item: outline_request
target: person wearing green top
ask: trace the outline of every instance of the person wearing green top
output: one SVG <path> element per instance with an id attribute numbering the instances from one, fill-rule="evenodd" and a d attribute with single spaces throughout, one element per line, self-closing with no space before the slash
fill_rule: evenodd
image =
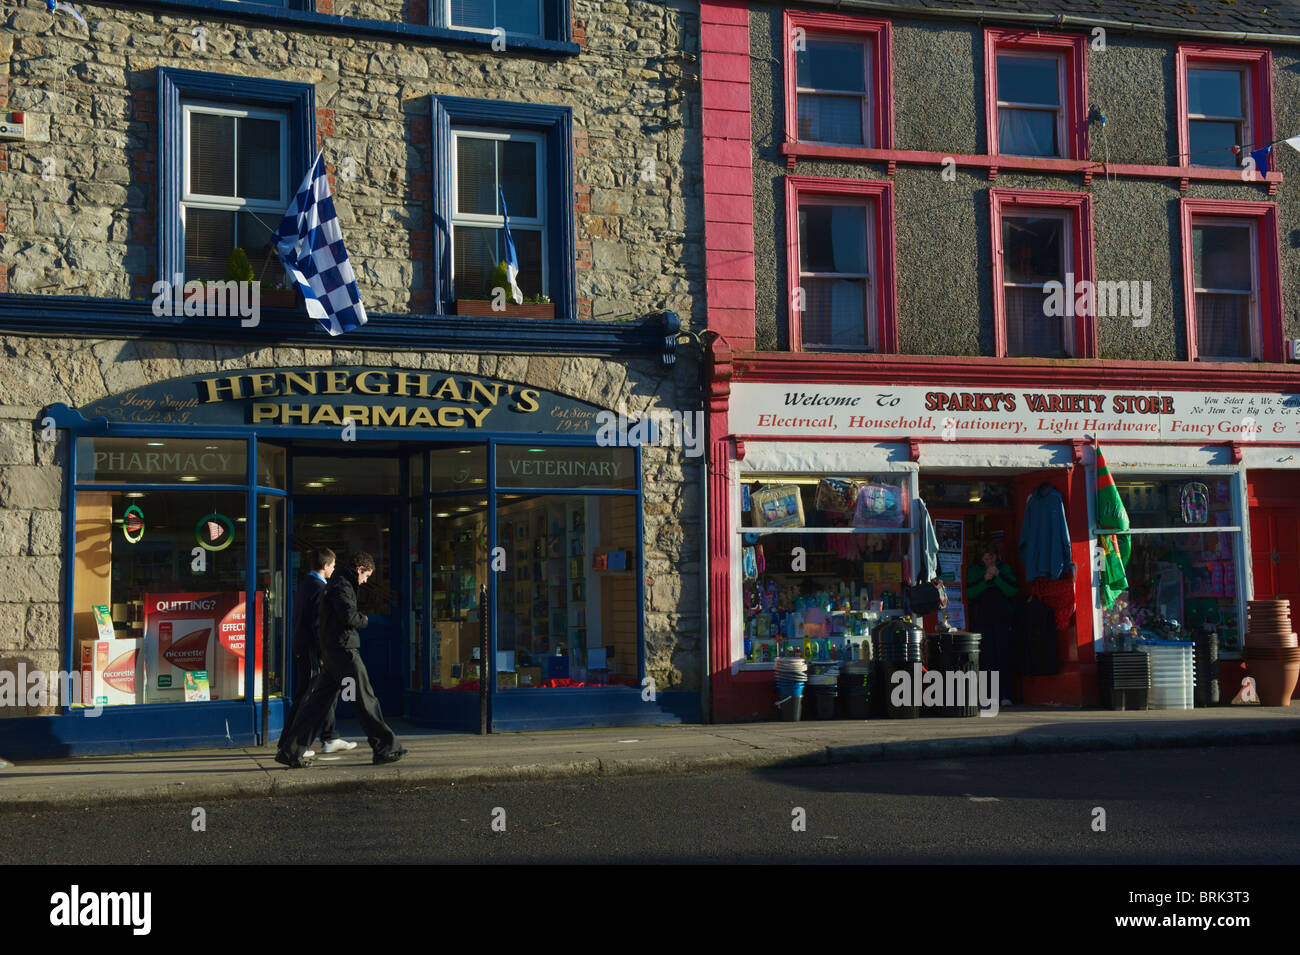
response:
<path id="1" fill-rule="evenodd" d="M 980 545 L 980 561 L 969 567 L 966 576 L 966 593 L 970 610 L 969 616 L 971 631 L 981 633 L 981 669 L 997 671 L 1002 707 L 1011 705 L 1010 659 L 1011 651 L 1012 598 L 1018 594 L 1015 575 L 1009 566 L 1000 560 L 996 544 L 989 540 Z"/>

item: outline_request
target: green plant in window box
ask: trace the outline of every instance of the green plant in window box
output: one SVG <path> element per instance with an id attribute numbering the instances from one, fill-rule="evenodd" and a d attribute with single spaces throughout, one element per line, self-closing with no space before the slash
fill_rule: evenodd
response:
<path id="1" fill-rule="evenodd" d="M 555 318 L 555 306 L 548 298 L 539 294 L 525 297 L 523 303 L 516 303 L 511 299 L 508 267 L 503 259 L 491 272 L 483 294 L 488 297 L 480 299 L 456 299 L 456 315 L 478 317 L 502 317 L 550 319 Z M 504 308 L 492 306 L 504 298 Z M 495 289 L 503 289 L 504 295 L 497 295 Z"/>
<path id="2" fill-rule="evenodd" d="M 294 308 L 297 304 L 297 290 L 295 286 L 287 284 L 273 285 L 259 280 L 245 250 L 236 246 L 232 251 L 228 260 L 223 282 L 258 283 L 258 301 L 261 306 Z M 212 282 L 207 282 L 207 298 L 209 302 L 216 300 L 219 293 Z M 267 257 L 263 264 L 263 275 L 270 263 L 270 256 L 274 254 L 274 249 L 269 246 Z"/>

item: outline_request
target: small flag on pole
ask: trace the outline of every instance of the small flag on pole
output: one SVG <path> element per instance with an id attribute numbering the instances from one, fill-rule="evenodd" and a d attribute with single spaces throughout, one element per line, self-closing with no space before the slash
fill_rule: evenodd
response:
<path id="1" fill-rule="evenodd" d="M 523 300 L 523 295 L 517 283 L 517 278 L 519 270 L 517 254 L 510 230 L 507 207 L 503 189 L 498 186 L 501 209 L 504 222 L 504 233 L 506 262 L 508 279 L 510 283 L 511 296 L 516 304 L 521 304 Z"/>
<path id="2" fill-rule="evenodd" d="M 317 320 L 331 336 L 335 336 L 365 324 L 367 319 L 354 274 L 344 244 L 325 169 L 322 150 L 317 155 L 275 234 L 276 248 L 286 271 L 297 283 L 302 292 L 309 316 Z"/>

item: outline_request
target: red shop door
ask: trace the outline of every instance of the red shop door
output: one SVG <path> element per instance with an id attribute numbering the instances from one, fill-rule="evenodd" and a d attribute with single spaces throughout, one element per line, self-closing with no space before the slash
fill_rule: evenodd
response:
<path id="1" fill-rule="evenodd" d="M 1300 612 L 1300 512 L 1293 508 L 1256 507 L 1250 510 L 1250 520 L 1254 593 L 1256 599 L 1286 599 L 1291 601 L 1294 613 Z"/>

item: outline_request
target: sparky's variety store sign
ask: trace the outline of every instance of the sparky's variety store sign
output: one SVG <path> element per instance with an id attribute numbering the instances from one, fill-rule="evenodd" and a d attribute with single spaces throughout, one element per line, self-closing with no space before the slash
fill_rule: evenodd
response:
<path id="1" fill-rule="evenodd" d="M 733 383 L 730 421 L 732 433 L 752 436 L 909 438 L 1061 440 L 1088 437 L 1155 441 L 1300 441 L 1300 395 L 1280 394 L 1128 390 L 977 390 L 913 386 L 891 387 L 748 383 Z"/>
<path id="2" fill-rule="evenodd" d="M 150 385 L 88 404 L 79 410 L 87 420 L 106 419 L 112 423 L 222 426 L 243 425 L 317 426 L 336 429 L 347 425 L 390 430 L 433 429 L 461 432 L 499 432 L 595 434 L 598 407 L 524 384 L 472 376 L 391 368 L 333 367 L 258 369 L 229 374 L 191 376 Z"/>

